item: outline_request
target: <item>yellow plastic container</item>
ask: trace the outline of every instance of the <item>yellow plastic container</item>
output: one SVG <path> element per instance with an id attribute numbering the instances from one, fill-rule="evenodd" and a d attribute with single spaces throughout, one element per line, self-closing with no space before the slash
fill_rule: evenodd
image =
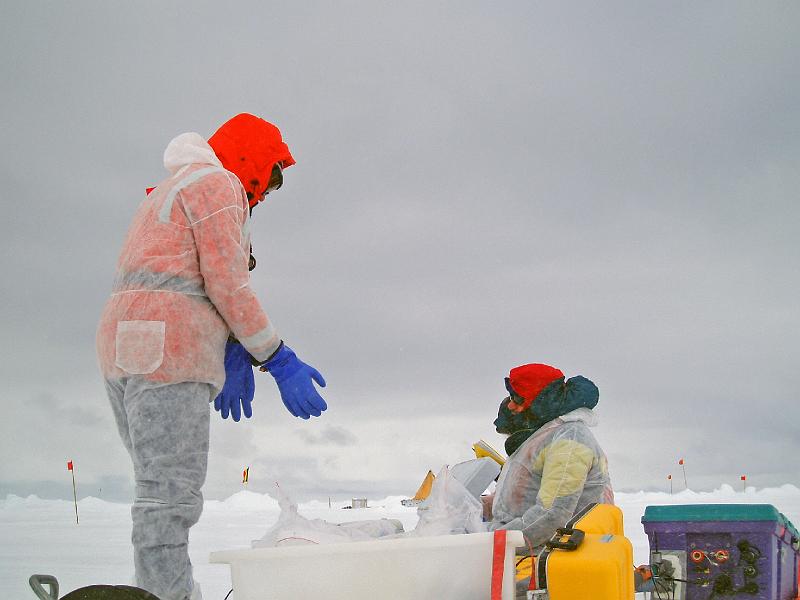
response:
<path id="1" fill-rule="evenodd" d="M 593 504 L 590 509 L 582 511 L 570 520 L 574 527 L 580 529 L 587 534 L 597 534 L 604 535 L 608 534 L 624 536 L 623 519 L 623 512 L 616 506 L 608 504 Z"/>
<path id="2" fill-rule="evenodd" d="M 621 510 L 613 505 L 598 504 L 589 507 L 574 517 L 558 534 L 553 537 L 536 559 L 537 585 L 538 589 L 547 589 L 550 600 L 634 600 L 633 559 L 632 543 L 623 535 L 623 519 Z"/>

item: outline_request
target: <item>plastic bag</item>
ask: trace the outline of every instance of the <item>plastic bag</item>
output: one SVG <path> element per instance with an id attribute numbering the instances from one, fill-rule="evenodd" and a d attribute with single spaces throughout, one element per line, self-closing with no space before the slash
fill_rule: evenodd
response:
<path id="1" fill-rule="evenodd" d="M 298 513 L 296 505 L 283 491 L 277 483 L 273 491 L 270 495 L 277 499 L 281 511 L 277 521 L 259 540 L 252 540 L 252 548 L 300 545 L 339 543 L 368 540 L 397 534 L 403 531 L 403 526 L 399 521 L 390 519 L 369 520 L 338 524 L 319 519 L 307 519 Z"/>
<path id="2" fill-rule="evenodd" d="M 445 465 L 434 480 L 429 497 L 419 506 L 418 511 L 419 520 L 416 527 L 409 535 L 421 537 L 483 532 L 487 531 L 487 526 L 482 520 L 482 503 L 460 482 L 452 476 L 449 468 Z"/>

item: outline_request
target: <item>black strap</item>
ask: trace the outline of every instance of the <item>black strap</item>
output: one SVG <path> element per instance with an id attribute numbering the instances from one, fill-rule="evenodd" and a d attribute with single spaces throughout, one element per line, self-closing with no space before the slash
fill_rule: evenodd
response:
<path id="1" fill-rule="evenodd" d="M 597 505 L 597 503 L 590 503 L 578 511 L 565 525 L 566 528 L 573 528 L 576 523 L 581 519 Z"/>
<path id="2" fill-rule="evenodd" d="M 574 551 L 579 547 L 585 536 L 585 532 L 579 529 L 565 527 L 557 529 L 555 534 L 546 542 L 544 547 L 536 558 L 536 572 L 537 570 L 536 585 L 537 589 L 542 590 L 547 589 L 547 562 L 554 550 Z M 569 536 L 566 541 L 560 541 L 563 536 Z"/>

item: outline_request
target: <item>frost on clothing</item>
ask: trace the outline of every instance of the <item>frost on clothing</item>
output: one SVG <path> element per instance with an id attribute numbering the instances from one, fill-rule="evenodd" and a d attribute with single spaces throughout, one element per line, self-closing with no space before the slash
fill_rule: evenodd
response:
<path id="1" fill-rule="evenodd" d="M 102 315 L 97 334 L 98 358 L 105 378 L 112 380 L 131 375 L 141 375 L 149 381 L 167 383 L 198 381 L 210 383 L 219 391 L 225 380 L 223 361 L 226 340 L 231 332 L 258 361 L 263 362 L 279 347 L 280 339 L 250 287 L 248 266 L 250 246 L 248 199 L 237 177 L 224 169 L 211 148 L 198 134 L 189 133 L 176 137 L 165 150 L 165 165 L 173 174 L 157 186 L 138 208 L 119 258 L 113 291 Z"/>
<path id="2" fill-rule="evenodd" d="M 490 530 L 503 529 L 521 530 L 531 548 L 540 546 L 579 509 L 590 503 L 613 503 L 613 494 L 605 455 L 589 429 L 595 422 L 596 417 L 589 408 L 579 408 L 544 425 L 526 440 L 508 459 L 503 468 L 497 484 L 492 510 L 493 520 L 490 524 Z"/>

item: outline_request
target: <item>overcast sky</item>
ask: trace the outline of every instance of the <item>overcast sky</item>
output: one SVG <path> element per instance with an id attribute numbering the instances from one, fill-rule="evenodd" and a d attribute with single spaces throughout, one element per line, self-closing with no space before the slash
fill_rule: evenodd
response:
<path id="1" fill-rule="evenodd" d="M 592 379 L 600 389 L 598 439 L 608 455 L 617 489 L 666 489 L 668 473 L 683 487 L 682 457 L 690 488 L 737 484 L 743 473 L 754 486 L 800 482 L 800 344 L 800 204 L 800 5 L 796 2 L 448 2 L 354 2 L 235 3 L 183 2 L 16 2 L 5 7 L 0 29 L 2 144 L 0 148 L 2 287 L 0 494 L 72 497 L 66 460 L 74 459 L 79 494 L 126 501 L 132 498 L 132 468 L 116 430 L 95 360 L 94 334 L 127 226 L 146 188 L 163 179 L 162 150 L 175 135 L 193 130 L 208 138 L 229 116 L 249 111 L 279 125 L 297 161 L 282 188 L 254 213 L 253 242 L 258 264 L 251 283 L 287 343 L 326 376 L 328 412 L 308 423 L 286 413 L 271 377 L 258 373 L 253 420 L 237 423 L 213 416 L 206 498 L 224 498 L 241 489 L 241 469 L 251 466 L 249 490 L 266 491 L 275 479 L 300 499 L 413 494 L 427 471 L 471 458 L 470 444 L 481 438 L 503 447 L 492 425 L 510 367 L 540 361 Z"/>

